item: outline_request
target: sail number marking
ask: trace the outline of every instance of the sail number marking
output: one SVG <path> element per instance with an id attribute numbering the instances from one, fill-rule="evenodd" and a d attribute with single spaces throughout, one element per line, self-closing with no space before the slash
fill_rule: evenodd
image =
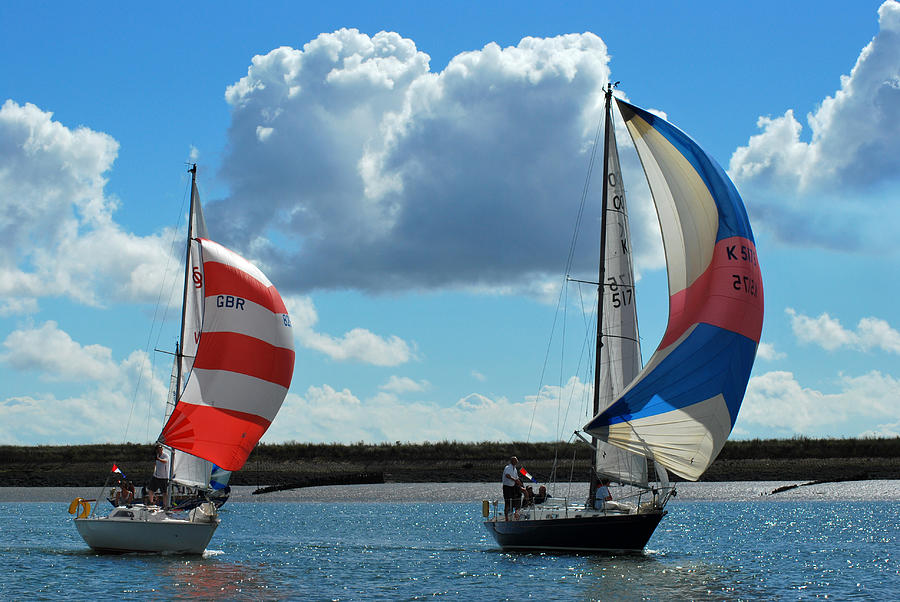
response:
<path id="1" fill-rule="evenodd" d="M 755 279 L 746 275 L 732 274 L 733 281 L 732 284 L 733 288 L 737 291 L 741 291 L 755 297 L 758 296 L 758 288 Z"/>
<path id="2" fill-rule="evenodd" d="M 216 307 L 233 308 L 244 310 L 244 306 L 246 299 L 230 295 L 218 295 L 216 299 Z"/>
<path id="3" fill-rule="evenodd" d="M 292 327 L 291 321 L 289 315 L 287 314 L 281 314 L 283 320 L 284 326 L 288 327 Z"/>
<path id="4" fill-rule="evenodd" d="M 607 286 L 610 293 L 610 298 L 613 308 L 617 308 L 631 304 L 633 300 L 633 287 L 626 285 L 626 279 L 624 274 L 619 277 L 621 281 L 622 290 L 619 290 L 620 285 L 615 276 L 609 277 Z"/>
<path id="5" fill-rule="evenodd" d="M 727 245 L 725 249 L 728 261 L 739 261 L 748 264 L 753 268 L 759 267 L 755 251 L 752 247 L 745 245 Z M 759 287 L 756 280 L 752 275 L 731 273 L 732 286 L 735 291 L 742 292 L 756 298 L 759 294 Z"/>
<path id="6" fill-rule="evenodd" d="M 739 254 L 741 260 L 748 262 L 753 266 L 758 266 L 755 250 L 745 245 L 741 245 Z M 732 261 L 736 261 L 740 258 L 738 256 L 737 245 L 730 245 L 725 247 L 728 260 Z"/>

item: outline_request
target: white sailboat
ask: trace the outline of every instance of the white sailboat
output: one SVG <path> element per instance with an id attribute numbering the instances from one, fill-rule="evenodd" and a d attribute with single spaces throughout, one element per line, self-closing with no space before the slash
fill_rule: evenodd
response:
<path id="1" fill-rule="evenodd" d="M 173 451 L 171 481 L 181 486 L 208 487 L 214 465 L 223 471 L 239 470 L 278 412 L 289 387 L 293 371 L 294 355 L 290 319 L 279 293 L 263 273 L 248 261 L 208 237 L 196 185 L 196 165 L 192 166 L 191 203 L 187 245 L 180 350 L 177 355 L 174 390 L 178 396 L 157 441 Z M 85 499 L 75 498 L 69 508 L 78 531 L 90 548 L 104 552 L 146 552 L 203 553 L 220 521 L 215 505 L 208 501 L 185 513 L 153 505 L 137 504 L 120 505 L 103 517 Z"/>
<path id="2" fill-rule="evenodd" d="M 612 85 L 606 90 L 602 216 L 598 292 L 598 303 L 592 420 L 583 428 L 594 450 L 589 488 L 582 500 L 553 499 L 525 508 L 507 521 L 495 504 L 484 503 L 485 526 L 502 548 L 597 552 L 643 550 L 666 511 L 665 506 L 674 491 L 666 470 L 687 479 L 697 480 L 717 456 L 734 425 L 749 378 L 761 332 L 763 312 L 762 282 L 752 233 L 743 203 L 728 175 L 692 139 L 666 121 L 616 97 L 615 102 L 633 140 L 649 183 L 661 226 L 669 280 L 669 321 L 664 337 L 648 363 L 641 369 L 627 211 L 612 120 Z M 598 481 L 610 481 L 630 487 L 635 493 L 626 500 L 596 500 Z M 655 483 L 648 478 L 648 459 L 654 460 Z"/>

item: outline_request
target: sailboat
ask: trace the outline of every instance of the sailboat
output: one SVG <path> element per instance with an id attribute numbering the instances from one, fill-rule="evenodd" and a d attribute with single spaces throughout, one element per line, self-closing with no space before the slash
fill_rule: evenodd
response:
<path id="1" fill-rule="evenodd" d="M 175 384 L 178 399 L 163 426 L 158 442 L 172 452 L 170 483 L 191 486 L 207 486 L 213 465 L 224 471 L 239 470 L 280 409 L 291 382 L 294 360 L 291 322 L 281 296 L 262 271 L 236 253 L 208 238 L 196 184 L 196 165 L 191 166 L 191 192 L 181 324 L 181 345 L 176 357 Z M 166 552 L 200 554 L 205 550 L 220 522 L 215 504 L 207 501 L 186 513 L 146 503 L 119 505 L 102 517 L 90 504 L 91 500 L 76 498 L 69 507 L 79 534 L 92 549 L 103 552 Z"/>
<path id="2" fill-rule="evenodd" d="M 484 525 L 503 549 L 574 551 L 578 552 L 642 552 L 666 512 L 666 504 L 676 492 L 668 472 L 688 480 L 697 480 L 717 457 L 734 426 L 749 379 L 761 333 L 763 316 L 763 289 L 753 234 L 742 199 L 724 170 L 689 137 L 666 120 L 614 96 L 612 84 L 605 90 L 604 180 L 601 211 L 599 279 L 596 283 L 598 295 L 592 418 L 577 435 L 594 449 L 588 490 L 580 501 L 556 498 L 521 509 L 507 520 L 496 503 L 483 502 Z M 641 368 L 627 212 L 612 117 L 613 99 L 635 145 L 656 206 L 665 250 L 670 298 L 667 330 L 650 360 Z M 632 492 L 626 499 L 598 499 L 597 491 L 607 492 L 606 483 L 616 483 Z M 648 460 L 652 460 L 655 481 L 649 480 Z"/>

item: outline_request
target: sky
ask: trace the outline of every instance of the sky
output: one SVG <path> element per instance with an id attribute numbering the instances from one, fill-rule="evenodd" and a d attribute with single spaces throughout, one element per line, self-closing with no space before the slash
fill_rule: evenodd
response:
<path id="1" fill-rule="evenodd" d="M 590 325 L 588 290 L 561 286 L 607 81 L 617 81 L 623 98 L 662 115 L 690 135 L 729 172 L 743 196 L 755 233 L 766 301 L 762 341 L 732 438 L 900 436 L 900 250 L 900 2 L 656 2 L 637 10 L 621 3 L 457 2 L 268 2 L 258 7 L 236 2 L 158 3 L 146 6 L 19 2 L 0 3 L 0 444 L 48 445 L 155 440 L 159 433 L 177 328 L 190 162 L 198 163 L 198 184 L 210 235 L 257 264 L 280 290 L 292 317 L 297 358 L 290 392 L 263 442 L 565 441 L 590 418 L 584 399 L 591 379 L 575 370 L 584 334 L 562 334 L 561 324 Z M 654 208 L 622 123 L 619 142 L 631 216 L 643 358 L 648 360 L 665 330 L 667 297 L 664 260 Z M 590 189 L 575 278 L 595 273 L 599 186 Z"/>

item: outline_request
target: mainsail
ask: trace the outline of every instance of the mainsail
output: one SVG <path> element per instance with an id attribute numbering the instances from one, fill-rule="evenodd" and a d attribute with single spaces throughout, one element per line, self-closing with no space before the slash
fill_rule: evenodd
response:
<path id="1" fill-rule="evenodd" d="M 641 356 L 637 322 L 631 243 L 624 186 L 619 162 L 614 128 L 610 122 L 606 128 L 607 165 L 604 171 L 607 201 L 605 223 L 606 232 L 604 257 L 601 338 L 598 386 L 598 406 L 600 411 L 605 410 L 638 374 L 641 368 Z M 600 473 L 617 481 L 643 484 L 647 484 L 647 462 L 645 457 L 598 440 L 596 469 Z M 613 113 L 607 112 L 607 120 Z"/>
<path id="2" fill-rule="evenodd" d="M 196 179 L 192 177 L 189 234 L 183 303 L 183 316 L 178 348 L 174 362 L 164 421 L 168 420 L 183 391 L 186 378 L 192 368 L 201 332 L 203 304 L 202 269 L 199 238 L 209 238 L 197 188 Z M 207 460 L 178 450 L 172 450 L 171 459 L 171 480 L 177 483 L 208 490 L 214 465 Z"/>
<path id="3" fill-rule="evenodd" d="M 290 320 L 282 299 L 276 289 L 261 271 L 236 253 L 207 238 L 195 186 L 192 188 L 192 218 L 198 237 L 192 238 L 188 263 L 184 326 L 182 332 L 181 394 L 160 435 L 160 443 L 213 463 L 225 471 L 239 470 L 278 412 L 289 387 L 293 372 L 294 354 Z"/>
<path id="4" fill-rule="evenodd" d="M 664 120 L 626 102 L 616 99 L 645 171 L 659 216 L 668 270 L 670 302 L 668 326 L 659 347 L 636 379 L 606 408 L 585 425 L 585 431 L 620 448 L 647 456 L 684 478 L 696 480 L 714 460 L 734 426 L 749 378 L 761 333 L 763 314 L 763 290 L 754 239 L 742 200 L 725 171 L 688 136 Z"/>
<path id="5" fill-rule="evenodd" d="M 184 452 L 173 450 L 171 454 L 171 480 L 180 484 L 209 490 L 211 477 L 214 465 L 208 461 Z M 166 406 L 165 421 L 169 418 L 180 396 L 178 389 L 179 364 L 183 360 L 177 352 L 173 364 Z M 192 364 L 193 357 L 190 358 Z"/>
<path id="6" fill-rule="evenodd" d="M 202 266 L 199 239 L 209 238 L 195 181 L 192 181 L 192 200 L 190 214 L 190 237 L 185 278 L 186 282 L 184 300 L 183 319 L 180 336 L 181 345 L 178 357 L 177 390 L 179 396 L 183 389 L 186 378 L 191 371 L 199 342 L 203 313 L 204 297 L 202 283 Z"/>

